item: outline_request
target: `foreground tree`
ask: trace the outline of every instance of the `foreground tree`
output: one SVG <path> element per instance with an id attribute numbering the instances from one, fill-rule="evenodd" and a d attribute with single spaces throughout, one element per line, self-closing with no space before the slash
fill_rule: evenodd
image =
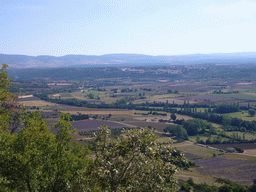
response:
<path id="1" fill-rule="evenodd" d="M 85 156 L 90 153 L 87 148 L 84 149 L 75 142 L 71 142 L 72 138 L 71 135 L 75 132 L 71 130 L 71 126 L 68 115 L 61 115 L 59 123 L 54 126 L 59 130 L 57 135 L 55 135 L 50 132 L 50 128 L 42 118 L 40 112 L 27 112 L 20 107 L 16 102 L 16 97 L 9 92 L 10 82 L 6 71 L 7 65 L 3 65 L 0 71 L 0 156 L 0 191 L 62 191 L 71 186 L 75 177 L 77 176 L 78 170 L 84 169 L 88 162 L 88 158 Z M 20 129 L 18 133 L 12 134 L 16 128 Z"/>
<path id="2" fill-rule="evenodd" d="M 5 130 L 9 129 L 12 132 L 14 132 L 20 124 L 20 116 L 22 113 L 22 106 L 18 105 L 17 103 L 18 99 L 15 95 L 10 93 L 9 90 L 10 86 L 11 86 L 10 82 L 11 80 L 8 76 L 7 71 L 6 71 L 8 66 L 5 64 L 3 64 L 0 70 L 0 129 Z"/>
<path id="3" fill-rule="evenodd" d="M 70 186 L 77 175 L 77 171 L 86 167 L 88 161 L 86 157 L 88 153 L 88 149 L 83 149 L 74 142 L 71 142 L 72 137 L 70 136 L 73 132 L 69 131 L 71 126 L 65 119 L 68 117 L 66 115 L 62 115 L 59 122 L 56 126 L 60 129 L 57 135 L 50 133 L 50 128 L 42 118 L 39 112 L 33 112 L 25 116 L 23 127 L 16 135 L 6 131 L 0 133 L 0 148 L 1 152 L 0 165 L 0 177 L 3 181 L 0 181 L 2 187 L 11 191 L 17 190 L 22 191 L 62 191 Z"/>
<path id="4" fill-rule="evenodd" d="M 96 134 L 96 148 L 94 152 L 92 163 L 87 167 L 86 171 L 81 173 L 81 178 L 83 178 L 89 186 L 100 191 L 176 191 L 176 181 L 173 177 L 175 172 L 177 171 L 177 167 L 174 164 L 186 163 L 181 154 L 169 147 L 161 145 L 156 142 L 156 137 L 153 130 L 146 129 L 134 129 L 126 131 L 120 138 L 113 140 L 110 138 L 111 130 L 105 126 L 101 126 L 101 131 Z"/>

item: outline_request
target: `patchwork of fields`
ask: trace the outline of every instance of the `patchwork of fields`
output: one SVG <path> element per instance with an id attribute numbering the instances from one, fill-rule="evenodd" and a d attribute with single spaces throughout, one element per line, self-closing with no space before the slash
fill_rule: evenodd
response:
<path id="1" fill-rule="evenodd" d="M 214 182 L 217 177 L 248 185 L 251 185 L 256 173 L 256 143 L 217 144 L 205 145 L 197 145 L 197 136 L 189 136 L 190 141 L 180 141 L 174 135 L 165 133 L 164 130 L 167 125 L 175 125 L 171 117 L 171 112 L 167 110 L 163 111 L 163 107 L 155 106 L 151 106 L 145 110 L 126 109 L 121 107 L 119 109 L 111 108 L 96 108 L 72 106 L 67 104 L 57 104 L 53 102 L 48 102 L 28 94 L 19 97 L 19 102 L 26 106 L 31 110 L 41 110 L 46 121 L 51 125 L 57 122 L 59 113 L 68 113 L 71 115 L 88 115 L 89 119 L 70 122 L 77 131 L 74 138 L 82 143 L 89 140 L 93 142 L 93 137 L 88 137 L 78 132 L 98 131 L 101 125 L 105 125 L 115 129 L 126 127 L 135 128 L 142 128 L 147 127 L 156 129 L 156 133 L 158 137 L 157 141 L 165 145 L 171 140 L 173 142 L 172 147 L 183 152 L 186 158 L 200 166 L 198 167 L 189 169 L 187 172 L 183 170 L 177 174 L 178 178 L 186 180 L 191 176 L 196 182 L 220 185 Z M 48 95 L 49 98 L 58 100 L 74 99 L 96 105 L 117 103 L 122 100 L 131 105 L 150 103 L 179 104 L 174 110 L 179 110 L 184 109 L 185 104 L 200 105 L 197 109 L 200 113 L 206 112 L 213 105 L 224 103 L 238 103 L 245 108 L 247 105 L 256 106 L 256 90 L 255 83 L 240 82 L 236 83 L 232 82 L 220 82 L 216 80 L 201 82 L 170 82 L 167 80 L 160 80 L 141 83 L 133 82 L 129 80 L 122 81 L 118 78 L 113 78 L 112 80 L 123 84 L 119 85 L 99 86 L 105 82 L 110 83 L 112 78 L 99 78 L 96 82 L 98 86 L 93 86 L 93 82 L 87 82 L 77 89 L 70 91 L 54 92 Z M 255 132 L 227 131 L 220 141 L 228 141 L 234 136 L 250 140 L 256 139 Z M 256 117 L 248 115 L 248 110 L 244 109 L 237 112 L 224 114 L 231 118 L 240 118 L 245 121 L 256 122 Z M 47 85 L 52 89 L 66 89 L 66 87 L 73 86 L 73 83 L 63 82 L 49 82 Z M 220 137 L 218 134 L 224 131 L 222 124 L 212 123 L 215 132 L 210 138 L 215 141 Z M 233 148 L 236 146 L 242 148 L 245 153 L 231 155 L 225 152 L 227 148 Z M 175 119 L 182 121 L 194 119 L 193 117 L 176 113 Z M 199 136 L 204 143 L 209 140 L 209 134 Z M 162 114 L 153 115 L 154 110 Z M 209 133 L 210 128 L 206 128 L 206 133 Z M 58 130 L 52 129 L 55 134 Z"/>

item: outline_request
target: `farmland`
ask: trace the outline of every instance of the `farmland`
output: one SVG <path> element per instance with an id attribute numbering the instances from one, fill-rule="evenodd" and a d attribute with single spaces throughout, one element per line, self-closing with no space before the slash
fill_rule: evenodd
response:
<path id="1" fill-rule="evenodd" d="M 255 116 L 251 117 L 248 113 L 247 111 L 244 111 L 240 112 L 232 113 L 228 114 L 229 116 L 234 117 L 240 118 L 244 120 L 251 121 L 256 121 L 256 117 Z"/>
<path id="2" fill-rule="evenodd" d="M 115 115 L 127 115 L 131 114 L 130 115 L 134 114 L 135 111 L 133 110 L 96 110 L 80 111 L 68 111 L 62 110 L 60 111 L 64 113 L 75 114 L 79 113 L 84 114 L 90 114 L 95 115 L 93 114 L 102 115 L 106 115 L 110 114 Z"/>
<path id="3" fill-rule="evenodd" d="M 225 179 L 229 179 L 235 182 L 237 182 L 243 184 L 250 184 L 250 182 L 251 178 L 255 177 L 256 167 L 255 161 L 256 159 L 254 159 L 254 163 L 251 162 L 247 160 L 243 160 L 237 159 L 234 156 L 232 159 L 228 158 L 225 156 L 217 156 L 219 157 L 215 157 L 204 159 L 200 159 L 193 161 L 197 164 L 201 166 L 197 169 L 201 174 L 205 174 L 210 175 L 214 177 L 220 177 Z"/>
<path id="4" fill-rule="evenodd" d="M 24 104 L 22 105 L 29 107 L 34 106 L 38 107 L 49 106 L 56 106 L 56 104 L 49 102 L 41 100 L 27 100 L 25 101 L 20 101 L 20 104 Z"/>
<path id="5" fill-rule="evenodd" d="M 79 121 L 71 122 L 71 124 L 72 124 L 74 128 L 76 128 L 78 132 L 83 132 L 95 130 L 99 130 L 99 128 L 101 125 L 105 125 L 110 127 L 113 128 L 120 128 L 124 127 L 124 125 L 119 123 L 107 121 L 99 120 L 83 120 Z"/>
<path id="6" fill-rule="evenodd" d="M 93 132 L 99 130 L 100 125 L 104 124 L 116 130 L 123 128 L 141 128 L 148 127 L 156 130 L 158 142 L 168 146 L 172 140 L 172 147 L 184 153 L 185 157 L 199 166 L 188 170 L 181 170 L 178 174 L 178 179 L 187 180 L 190 176 L 198 183 L 204 183 L 219 186 L 215 181 L 218 177 L 250 186 L 255 178 L 256 138 L 255 115 L 250 115 L 248 111 L 256 109 L 256 91 L 255 66 L 221 66 L 217 65 L 187 66 L 174 66 L 165 67 L 142 67 L 126 69 L 121 68 L 89 68 L 77 70 L 70 69 L 66 71 L 67 77 L 61 79 L 62 75 L 51 76 L 41 72 L 36 76 L 31 75 L 29 80 L 26 75 L 22 74 L 23 79 L 12 82 L 13 86 L 12 91 L 19 96 L 19 101 L 30 111 L 40 110 L 43 117 L 50 126 L 58 121 L 60 113 L 67 113 L 71 116 L 82 117 L 87 119 L 73 120 L 69 122 L 77 129 L 74 138 L 85 145 L 88 141 L 93 142 Z M 198 128 L 198 132 L 193 135 L 188 135 L 188 140 L 183 140 L 173 133 L 166 132 L 165 127 L 170 126 L 179 126 L 184 127 L 184 122 L 195 122 L 199 127 L 205 123 L 204 127 Z M 244 151 L 241 155 L 235 151 L 234 155 L 227 152 L 227 148 L 232 148 L 240 147 Z M 216 112 L 218 107 L 230 110 L 226 113 Z M 168 70 L 177 71 L 177 73 L 167 73 Z M 248 71 L 245 76 L 240 70 Z M 58 132 L 53 128 L 53 133 Z"/>

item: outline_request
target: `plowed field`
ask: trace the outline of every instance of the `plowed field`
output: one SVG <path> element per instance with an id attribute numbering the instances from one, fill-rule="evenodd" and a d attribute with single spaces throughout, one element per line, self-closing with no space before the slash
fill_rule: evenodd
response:
<path id="1" fill-rule="evenodd" d="M 195 163 L 200 166 L 200 167 L 196 170 L 202 174 L 208 175 L 221 178 L 228 179 L 232 181 L 237 182 L 242 184 L 251 185 L 256 175 L 256 163 L 251 161 L 238 159 L 231 159 L 224 156 L 219 156 L 215 157 L 210 157 L 212 158 L 194 160 Z"/>

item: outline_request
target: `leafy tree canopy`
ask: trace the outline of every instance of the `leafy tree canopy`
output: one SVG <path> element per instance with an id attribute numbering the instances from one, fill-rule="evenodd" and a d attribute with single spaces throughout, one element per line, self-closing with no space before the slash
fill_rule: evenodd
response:
<path id="1" fill-rule="evenodd" d="M 256 112 L 254 109 L 249 109 L 248 112 L 249 113 L 251 117 L 255 116 Z"/>

